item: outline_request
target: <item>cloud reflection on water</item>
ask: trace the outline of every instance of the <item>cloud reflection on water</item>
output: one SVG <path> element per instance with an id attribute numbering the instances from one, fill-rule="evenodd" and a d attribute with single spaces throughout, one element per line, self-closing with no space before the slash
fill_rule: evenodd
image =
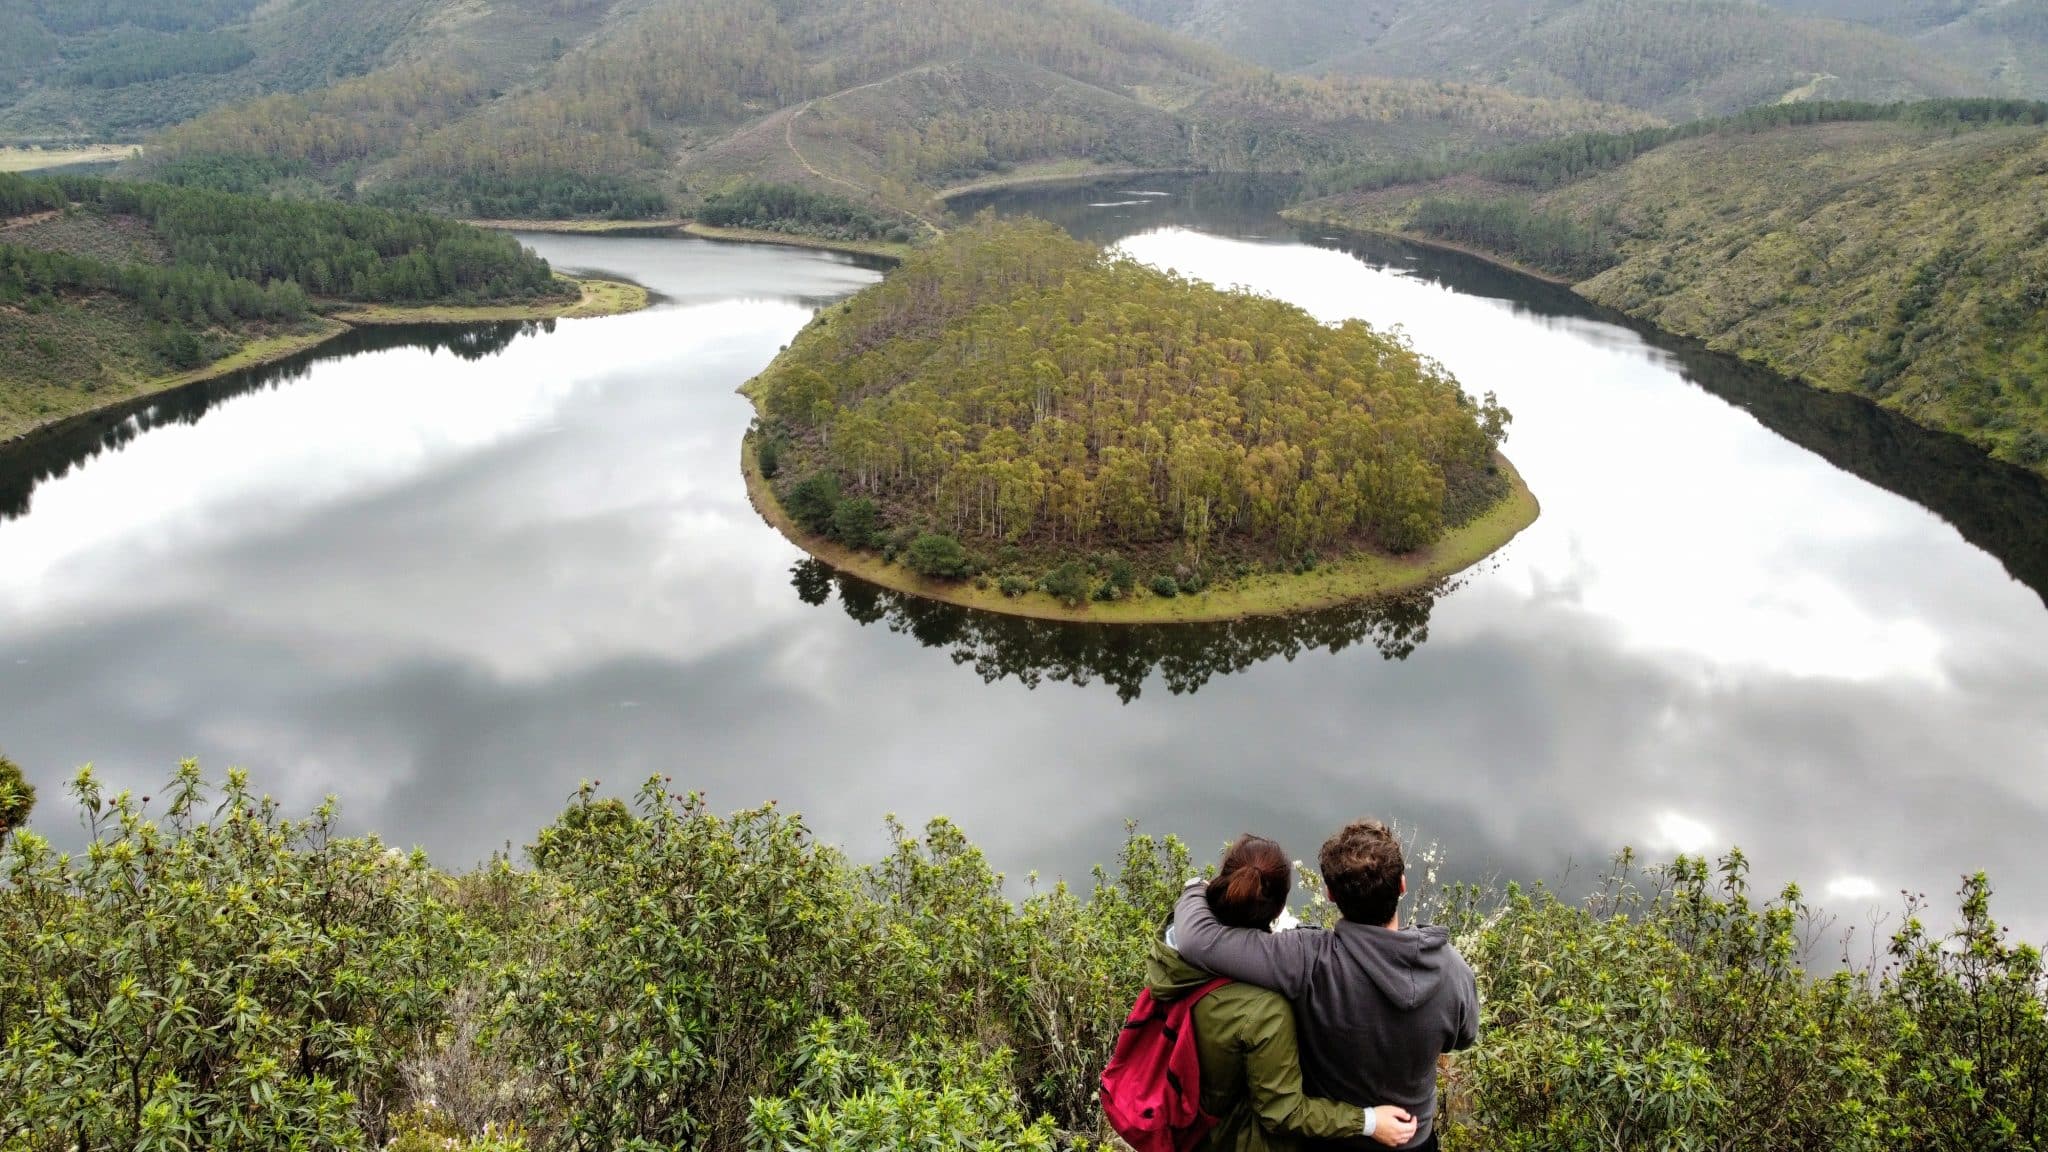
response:
<path id="1" fill-rule="evenodd" d="M 720 808 L 780 798 L 857 853 L 880 850 L 882 814 L 955 816 L 1002 867 L 1078 877 L 1111 852 L 1129 816 L 1206 848 L 1255 827 L 1306 856 L 1339 815 L 1395 814 L 1444 846 L 1454 872 L 1540 879 L 1589 869 L 1626 842 L 1649 848 L 1670 813 L 1750 850 L 1765 881 L 1796 877 L 1854 903 L 1902 887 L 1944 893 L 1963 869 L 1987 867 L 2002 885 L 1999 907 L 2037 938 L 2048 935 L 2048 885 L 2031 858 L 2048 797 L 2048 617 L 2038 597 L 1936 516 L 1826 462 L 1677 375 L 1684 357 L 1598 320 L 1550 321 L 1327 250 L 1164 232 L 1131 244 L 1196 275 L 1253 281 L 1326 315 L 1392 316 L 1476 391 L 1496 388 L 1519 417 L 1508 449 L 1546 505 L 1538 525 L 1424 613 L 1428 640 L 1390 661 L 1361 632 L 1341 652 L 1311 641 L 1207 669 L 1196 691 L 1176 694 L 1163 657 L 1126 694 L 1129 649 L 1100 649 L 1117 674 L 1026 688 L 1026 670 L 1088 663 L 1076 636 L 1001 641 L 927 613 L 898 631 L 870 604 L 806 606 L 790 583 L 797 554 L 748 508 L 734 454 L 749 409 L 733 391 L 807 320 L 811 304 L 873 279 L 873 272 L 815 254 L 649 240 L 542 239 L 555 263 L 613 268 L 657 287 L 670 303 L 640 316 L 563 323 L 477 362 L 400 350 L 314 365 L 302 380 L 227 400 L 193 424 L 152 431 L 36 490 L 30 515 L 0 524 L 0 740 L 47 786 L 89 758 L 117 781 L 149 786 L 181 755 L 246 767 L 293 805 L 340 792 L 347 821 L 457 863 L 529 837 L 584 777 L 619 791 L 657 770 L 707 790 Z M 44 820 L 61 820 L 60 788 L 48 788 Z"/>

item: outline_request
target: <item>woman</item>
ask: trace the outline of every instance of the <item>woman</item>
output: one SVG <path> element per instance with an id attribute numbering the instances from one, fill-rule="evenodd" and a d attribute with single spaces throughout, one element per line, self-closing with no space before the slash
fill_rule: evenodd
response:
<path id="1" fill-rule="evenodd" d="M 1221 1121 L 1196 1152 L 1293 1152 L 1303 1140 L 1356 1138 L 1367 1131 L 1380 1144 L 1398 1148 L 1413 1139 L 1416 1121 L 1402 1109 L 1387 1105 L 1368 1109 L 1304 1095 L 1292 1008 L 1277 992 L 1232 982 L 1203 997 L 1193 1008 L 1203 1110 Z M 1206 898 L 1217 919 L 1231 926 L 1267 929 L 1285 909 L 1294 878 L 1291 863 L 1276 842 L 1247 833 L 1226 851 L 1219 874 L 1207 885 Z M 1171 926 L 1155 941 L 1146 976 L 1154 999 L 1165 1001 L 1194 992 L 1214 977 L 1182 960 L 1173 948 Z"/>

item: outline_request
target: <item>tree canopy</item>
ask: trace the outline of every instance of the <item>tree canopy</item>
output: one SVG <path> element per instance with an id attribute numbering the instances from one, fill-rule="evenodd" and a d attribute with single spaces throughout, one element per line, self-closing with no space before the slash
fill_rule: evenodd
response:
<path id="1" fill-rule="evenodd" d="M 314 295 L 375 302 L 527 299 L 559 292 L 548 264 L 507 236 L 432 217 L 329 202 L 288 201 L 218 192 L 202 188 L 79 177 L 35 178 L 0 174 L 0 219 L 40 211 L 80 209 L 111 217 L 140 219 L 168 251 L 170 272 L 220 283 L 235 281 L 259 289 L 287 282 Z M 58 272 L 74 254 L 10 252 L 13 264 L 47 266 L 62 282 L 134 296 L 97 272 L 100 282 L 87 284 L 80 271 Z M 160 269 L 108 269 L 130 279 L 155 275 Z"/>
<path id="2" fill-rule="evenodd" d="M 1420 548 L 1506 491 L 1493 459 L 1510 416 L 1489 397 L 1475 402 L 1445 370 L 1398 338 L 1357 320 L 1326 326 L 1298 308 L 1264 297 L 1221 290 L 1091 248 L 1044 222 L 983 217 L 917 254 L 887 280 L 820 318 L 750 387 L 778 451 L 780 481 L 793 493 L 823 474 L 847 497 L 874 499 L 895 531 L 943 532 L 985 546 L 1036 545 L 1074 552 L 1113 545 L 1173 544 L 1194 561 L 1226 539 L 1280 557 L 1361 544 L 1398 552 Z"/>

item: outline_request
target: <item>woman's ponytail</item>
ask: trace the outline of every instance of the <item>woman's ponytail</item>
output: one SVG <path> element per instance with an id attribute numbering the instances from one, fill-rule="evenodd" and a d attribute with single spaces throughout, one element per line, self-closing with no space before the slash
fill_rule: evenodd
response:
<path id="1" fill-rule="evenodd" d="M 1205 894 L 1212 911 L 1220 921 L 1230 926 L 1266 929 L 1285 908 L 1291 887 L 1292 865 L 1277 842 L 1246 833 L 1227 850 L 1218 873 L 1208 886 Z"/>

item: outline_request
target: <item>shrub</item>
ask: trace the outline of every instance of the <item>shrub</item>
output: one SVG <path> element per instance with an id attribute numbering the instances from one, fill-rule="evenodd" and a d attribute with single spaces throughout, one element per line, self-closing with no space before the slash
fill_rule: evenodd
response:
<path id="1" fill-rule="evenodd" d="M 195 765 L 186 763 L 155 812 L 127 792 L 107 797 L 90 768 L 81 770 L 71 788 L 87 821 L 90 844 L 82 854 L 60 854 L 34 832 L 18 832 L 7 845 L 0 899 L 0 1038 L 0 1125 L 11 1147 L 166 1147 L 175 1133 L 189 1146 L 341 1148 L 358 1146 L 363 1130 L 376 1134 L 381 1114 L 369 1104 L 395 1095 L 400 1057 L 416 1036 L 436 1032 L 452 984 L 489 941 L 449 906 L 447 881 L 420 856 L 391 851 L 375 840 L 335 838 L 331 802 L 304 820 L 286 820 L 235 771 L 217 800 L 209 796 Z"/>
<path id="2" fill-rule="evenodd" d="M 800 525 L 813 532 L 823 533 L 831 530 L 840 498 L 838 479 L 832 473 L 820 471 L 803 478 L 791 488 L 783 503 L 789 513 Z"/>
<path id="3" fill-rule="evenodd" d="M 1127 598 L 1136 585 L 1136 570 L 1129 561 L 1115 554 L 1109 554 L 1103 557 L 1099 566 L 1105 573 L 1104 581 L 1095 591 L 1094 598 L 1099 601 L 1115 601 Z"/>
<path id="4" fill-rule="evenodd" d="M 541 830 L 534 844 L 528 847 L 528 856 L 538 868 L 545 869 L 568 856 L 578 854 L 607 855 L 634 831 L 635 819 L 625 802 L 614 798 L 593 799 L 591 785 L 579 788 L 577 800 L 550 826 Z"/>
<path id="5" fill-rule="evenodd" d="M 199 366 L 206 361 L 204 349 L 198 336 L 190 330 L 182 327 L 162 327 L 153 334 L 152 345 L 154 351 L 163 362 L 174 369 L 189 370 Z"/>
<path id="6" fill-rule="evenodd" d="M 856 1015 L 841 1023 L 820 1020 L 807 1039 L 799 1062 L 809 1071 L 796 1090 L 785 1097 L 753 1100 L 747 1146 L 750 1152 L 865 1152 L 872 1149 L 942 1148 L 1050 1152 L 1059 1146 L 1050 1116 L 1025 1122 L 1008 1052 L 986 1053 L 975 1047 L 914 1040 L 907 1057 L 899 1061 L 877 1054 L 865 1021 Z"/>
<path id="7" fill-rule="evenodd" d="M 1087 570 L 1077 561 L 1069 560 L 1061 564 L 1042 578 L 1041 585 L 1043 590 L 1069 608 L 1077 607 L 1084 603 L 1089 593 L 1089 578 Z"/>
<path id="8" fill-rule="evenodd" d="M 392 1121 L 390 1136 L 382 1152 L 527 1152 L 525 1130 L 516 1123 L 502 1128 L 489 1124 L 475 1140 L 458 1124 L 436 1110 L 430 1108 L 403 1114 Z"/>
<path id="9" fill-rule="evenodd" d="M 614 835 L 568 838 L 550 864 L 540 909 L 517 962 L 505 969 L 498 991 L 500 1043 L 553 1088 L 562 1123 L 578 1148 L 689 1145 L 745 1130 L 749 1096 L 775 1092 L 788 1075 L 804 1030 L 822 1013 L 856 950 L 850 947 L 854 892 L 839 854 L 812 841 L 801 821 L 765 806 L 720 819 L 698 797 L 669 795 L 658 777 L 641 790 L 632 822 Z"/>
<path id="10" fill-rule="evenodd" d="M 948 535 L 927 533 L 916 538 L 905 554 L 905 562 L 914 571 L 926 577 L 942 579 L 958 579 L 968 574 L 971 564 L 968 555 L 958 540 Z"/>
<path id="11" fill-rule="evenodd" d="M 540 870 L 522 873 L 503 860 L 452 876 L 368 839 L 335 838 L 331 805 L 289 821 L 233 772 L 217 798 L 185 764 L 160 805 L 104 793 L 88 769 L 72 784 L 92 842 L 69 858 L 24 828 L 0 848 L 0 1144 L 9 1149 L 231 1147 L 461 1152 L 676 1147 L 848 1152 L 875 1147 L 1078 1148 L 1103 1135 L 1094 1086 L 1138 986 L 1150 943 L 1192 865 L 1181 843 L 1129 833 L 1120 859 L 1083 890 L 1029 884 L 1021 902 L 957 826 L 935 819 L 916 835 L 892 823 L 888 856 L 857 868 L 772 805 L 721 818 L 653 778 L 630 807 L 583 789 L 531 850 Z M 1958 927 L 1936 936 L 1910 906 L 1884 969 L 1811 977 L 1798 962 L 1813 925 L 1796 889 L 1756 898 L 1740 853 L 1639 871 L 1627 853 L 1587 900 L 1568 902 L 1542 890 L 1420 892 L 1411 919 L 1447 925 L 1480 977 L 1484 1016 L 1480 1046 L 1451 1060 L 1445 1080 L 1444 1144 L 1461 1150 L 1730 1149 L 2040 1148 L 2048 1138 L 2048 999 L 2040 951 L 2005 939 L 1982 875 L 1964 883 Z"/>
<path id="12" fill-rule="evenodd" d="M 25 825 L 35 805 L 36 791 L 18 765 L 4 755 L 0 755 L 0 843 L 4 843 L 10 832 Z"/>
<path id="13" fill-rule="evenodd" d="M 759 470 L 764 478 L 773 479 L 779 471 L 780 459 L 780 449 L 777 439 L 760 433 L 756 443 L 756 457 Z"/>
<path id="14" fill-rule="evenodd" d="M 2044 968 L 2039 948 L 2011 942 L 1991 915 L 1989 878 L 1979 872 L 1965 880 L 1959 893 L 1962 921 L 1946 939 L 1929 935 L 1913 906 L 1890 945 L 1893 968 L 1883 986 L 1887 1031 L 1898 1038 L 1894 1079 L 1899 1124 L 1929 1146 L 1945 1148 L 2038 1148 L 2048 1144 L 2048 1010 L 2044 1010 Z"/>
<path id="15" fill-rule="evenodd" d="M 1035 584 L 1027 577 L 1015 574 L 1003 574 L 998 581 L 998 588 L 1005 597 L 1015 599 L 1030 592 Z"/>
<path id="16" fill-rule="evenodd" d="M 1172 575 L 1160 574 L 1153 577 L 1149 586 L 1154 595 L 1164 598 L 1174 598 L 1179 594 L 1180 590 L 1179 584 Z"/>
<path id="17" fill-rule="evenodd" d="M 832 522 L 833 534 L 848 546 L 863 549 L 871 548 L 881 536 L 882 522 L 879 506 L 871 499 L 855 498 L 840 502 L 833 513 Z"/>

